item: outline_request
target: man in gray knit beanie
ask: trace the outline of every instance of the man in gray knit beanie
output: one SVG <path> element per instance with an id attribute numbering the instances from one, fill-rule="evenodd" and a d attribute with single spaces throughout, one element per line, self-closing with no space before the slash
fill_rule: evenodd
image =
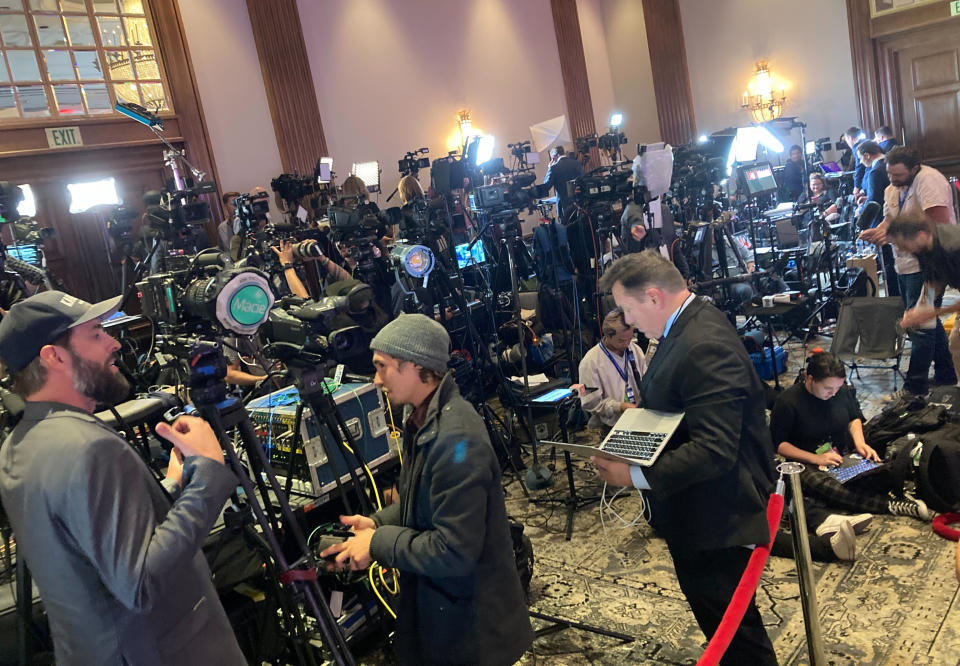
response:
<path id="1" fill-rule="evenodd" d="M 453 374 L 447 372 L 450 338 L 441 324 L 422 314 L 405 314 L 385 326 L 371 342 L 376 383 L 394 404 L 408 406 L 403 428 L 403 463 L 398 484 L 399 501 L 370 516 L 340 516 L 341 523 L 350 527 L 355 536 L 322 552 L 322 556 L 336 555 L 334 568 L 366 569 L 374 561 L 401 571 L 394 649 L 399 664 L 476 664 L 495 666 L 514 664 L 531 644 L 533 636 L 514 557 L 501 484 L 500 467 L 479 414 L 460 395 Z"/>

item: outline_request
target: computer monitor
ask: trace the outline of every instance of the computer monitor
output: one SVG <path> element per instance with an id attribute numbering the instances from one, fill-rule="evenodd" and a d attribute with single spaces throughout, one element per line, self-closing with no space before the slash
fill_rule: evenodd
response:
<path id="1" fill-rule="evenodd" d="M 40 251 L 36 244 L 22 244 L 20 245 L 11 245 L 6 248 L 8 256 L 12 257 L 38 267 L 42 267 Z"/>
<path id="2" fill-rule="evenodd" d="M 482 241 L 477 241 L 471 249 L 468 243 L 455 246 L 455 250 L 457 258 L 458 268 L 463 269 L 470 265 L 476 265 L 483 264 L 486 260 L 484 247 Z"/>
<path id="3" fill-rule="evenodd" d="M 776 191 L 778 186 L 771 166 L 769 162 L 759 162 L 754 164 L 740 167 L 741 180 L 746 185 L 747 193 L 751 196 L 757 196 Z"/>

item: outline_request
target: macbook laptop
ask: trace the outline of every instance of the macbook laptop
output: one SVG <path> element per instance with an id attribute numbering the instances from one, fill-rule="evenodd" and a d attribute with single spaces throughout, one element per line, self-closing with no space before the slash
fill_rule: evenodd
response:
<path id="1" fill-rule="evenodd" d="M 641 408 L 625 410 L 599 447 L 541 440 L 540 445 L 549 445 L 582 457 L 588 458 L 595 455 L 636 465 L 647 467 L 652 466 L 683 419 L 684 413 L 667 413 Z"/>

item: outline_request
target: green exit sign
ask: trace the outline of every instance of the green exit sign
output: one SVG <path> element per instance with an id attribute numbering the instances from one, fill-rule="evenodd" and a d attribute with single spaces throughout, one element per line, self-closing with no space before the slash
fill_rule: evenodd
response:
<path id="1" fill-rule="evenodd" d="M 48 142 L 49 148 L 62 148 L 78 146 L 82 146 L 83 143 L 79 127 L 70 127 L 48 128 L 45 129 Z"/>
<path id="2" fill-rule="evenodd" d="M 950 10 L 951 16 L 955 16 L 960 15 L 960 0 L 953 0 L 950 4 Z"/>

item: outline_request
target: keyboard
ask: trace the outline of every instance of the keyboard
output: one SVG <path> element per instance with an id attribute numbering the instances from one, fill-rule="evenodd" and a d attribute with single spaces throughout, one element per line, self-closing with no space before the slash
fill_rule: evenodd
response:
<path id="1" fill-rule="evenodd" d="M 622 430 L 615 430 L 610 434 L 602 447 L 604 451 L 617 455 L 642 460 L 647 460 L 653 457 L 669 434 L 661 432 L 637 432 Z"/>
<path id="2" fill-rule="evenodd" d="M 870 460 L 863 459 L 851 465 L 832 468 L 825 471 L 832 476 L 842 484 L 860 476 L 882 465 Z"/>

